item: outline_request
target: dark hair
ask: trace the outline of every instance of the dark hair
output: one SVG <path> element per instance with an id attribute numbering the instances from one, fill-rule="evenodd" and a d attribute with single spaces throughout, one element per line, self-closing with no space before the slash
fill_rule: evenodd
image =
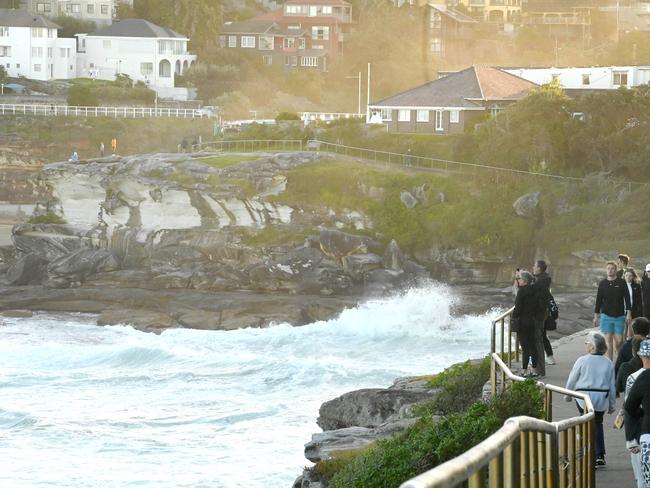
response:
<path id="1" fill-rule="evenodd" d="M 647 336 L 650 332 L 650 321 L 645 317 L 637 317 L 632 321 L 631 326 L 633 331 L 635 335 Z"/>
<path id="2" fill-rule="evenodd" d="M 537 267 L 539 267 L 540 268 L 542 272 L 546 272 L 547 268 L 547 265 L 545 261 L 543 260 L 537 260 L 536 263 Z"/>
<path id="3" fill-rule="evenodd" d="M 637 274 L 633 268 L 630 267 L 625 269 L 625 274 L 629 272 L 630 273 L 633 275 L 633 282 L 638 283 L 639 279 Z"/>
<path id="4" fill-rule="evenodd" d="M 633 356 L 636 356 L 640 348 L 641 343 L 645 340 L 645 336 L 641 335 L 635 335 L 632 340 L 632 344 L 631 342 Z"/>
<path id="5" fill-rule="evenodd" d="M 619 253 L 618 258 L 626 267 L 629 263 L 629 259 L 630 260 L 629 256 L 625 254 L 620 254 Z"/>

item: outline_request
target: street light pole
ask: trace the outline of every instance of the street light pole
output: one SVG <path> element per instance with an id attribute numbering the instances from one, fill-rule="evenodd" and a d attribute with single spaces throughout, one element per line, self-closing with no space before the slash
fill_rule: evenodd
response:
<path id="1" fill-rule="evenodd" d="M 367 84 L 367 94 L 366 115 L 368 119 L 370 115 L 369 111 L 370 97 L 371 91 L 370 93 L 371 73 L 371 63 L 368 63 L 367 67 L 368 71 Z"/>

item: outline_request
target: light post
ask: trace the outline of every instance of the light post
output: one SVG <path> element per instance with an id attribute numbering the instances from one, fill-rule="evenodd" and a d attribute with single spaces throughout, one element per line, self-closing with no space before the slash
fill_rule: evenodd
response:
<path id="1" fill-rule="evenodd" d="M 361 116 L 361 81 L 362 77 L 361 76 L 361 71 L 360 73 L 359 71 L 357 76 L 347 76 L 346 79 L 357 79 L 358 81 L 358 107 L 357 114 Z"/>

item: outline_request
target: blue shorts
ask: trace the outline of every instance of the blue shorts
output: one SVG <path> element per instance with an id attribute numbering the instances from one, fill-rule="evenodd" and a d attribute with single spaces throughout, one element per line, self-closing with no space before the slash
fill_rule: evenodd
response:
<path id="1" fill-rule="evenodd" d="M 625 328 L 625 316 L 611 317 L 601 312 L 600 317 L 600 332 L 603 334 L 610 334 L 623 335 Z"/>

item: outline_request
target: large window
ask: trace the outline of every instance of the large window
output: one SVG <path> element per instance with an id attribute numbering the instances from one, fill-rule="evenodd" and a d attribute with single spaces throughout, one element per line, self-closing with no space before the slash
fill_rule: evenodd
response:
<path id="1" fill-rule="evenodd" d="M 312 29 L 312 38 L 316 40 L 329 40 L 330 32 L 330 28 L 327 26 L 313 26 Z"/>
<path id="2" fill-rule="evenodd" d="M 443 111 L 439 110 L 438 110 L 436 111 L 435 112 L 435 130 L 438 131 L 443 131 Z"/>
<path id="3" fill-rule="evenodd" d="M 411 111 L 410 110 L 400 109 L 398 112 L 398 121 L 401 122 L 410 122 Z"/>
<path id="4" fill-rule="evenodd" d="M 263 64 L 269 66 L 267 65 L 272 65 L 272 63 L 273 59 L 271 55 L 263 55 Z"/>
<path id="5" fill-rule="evenodd" d="M 109 13 L 109 6 L 105 4 L 102 4 L 100 8 L 101 8 L 101 14 L 106 15 Z"/>
<path id="6" fill-rule="evenodd" d="M 168 78 L 171 77 L 171 63 L 167 60 L 161 60 L 159 64 L 159 76 L 164 78 Z"/>
<path id="7" fill-rule="evenodd" d="M 382 121 L 392 121 L 392 109 L 381 109 L 381 113 Z"/>
<path id="8" fill-rule="evenodd" d="M 295 47 L 295 38 L 291 37 L 285 37 L 283 41 L 283 45 L 284 49 L 294 49 Z"/>
<path id="9" fill-rule="evenodd" d="M 460 115 L 460 114 L 459 110 L 451 110 L 450 113 L 450 123 L 454 123 L 455 124 L 459 123 Z"/>
<path id="10" fill-rule="evenodd" d="M 87 4 L 87 13 L 90 14 L 94 14 L 95 12 L 95 5 L 93 4 Z"/>
<path id="11" fill-rule="evenodd" d="M 627 86 L 628 82 L 628 73 L 624 71 L 617 71 L 613 72 L 613 85 L 616 86 Z"/>
<path id="12" fill-rule="evenodd" d="M 10 57 L 11 55 L 11 46 L 0 46 L 0 57 Z"/>
<path id="13" fill-rule="evenodd" d="M 80 4 L 67 4 L 66 7 L 66 13 L 80 13 L 81 9 L 81 8 Z"/>
<path id="14" fill-rule="evenodd" d="M 38 2 L 36 5 L 36 11 L 39 13 L 51 13 L 51 5 L 50 3 L 42 2 Z"/>
<path id="15" fill-rule="evenodd" d="M 232 36 L 228 36 L 228 47 L 231 48 L 236 48 L 237 46 L 237 36 L 236 36 L 230 35 Z"/>
<path id="16" fill-rule="evenodd" d="M 142 75 L 145 76 L 149 76 L 153 74 L 153 63 L 151 62 L 143 62 L 141 63 L 140 64 L 140 70 Z"/>
<path id="17" fill-rule="evenodd" d="M 0 26 L 0 37 L 8 37 L 9 35 L 9 28 L 5 26 Z"/>
<path id="18" fill-rule="evenodd" d="M 427 110 L 417 110 L 417 119 L 416 117 L 417 122 L 429 122 L 430 120 L 429 115 L 429 111 Z"/>
<path id="19" fill-rule="evenodd" d="M 274 48 L 274 37 L 272 36 L 259 36 L 259 46 L 258 46 L 260 50 L 273 50 Z"/>
<path id="20" fill-rule="evenodd" d="M 41 47 L 32 47 L 32 57 L 36 57 L 38 58 L 43 57 L 43 48 Z"/>
<path id="21" fill-rule="evenodd" d="M 305 13 L 305 9 L 304 6 L 300 5 L 287 5 L 285 10 L 287 15 L 301 15 Z"/>
<path id="22" fill-rule="evenodd" d="M 253 36 L 242 36 L 241 39 L 241 47 L 244 48 L 255 48 L 255 37 Z"/>
<path id="23" fill-rule="evenodd" d="M 319 63 L 318 62 L 318 57 L 303 56 L 301 60 L 301 65 L 304 67 L 318 67 Z"/>
<path id="24" fill-rule="evenodd" d="M 44 30 L 46 29 L 40 28 L 33 28 L 31 29 L 32 37 L 35 38 L 43 38 L 44 36 Z"/>

